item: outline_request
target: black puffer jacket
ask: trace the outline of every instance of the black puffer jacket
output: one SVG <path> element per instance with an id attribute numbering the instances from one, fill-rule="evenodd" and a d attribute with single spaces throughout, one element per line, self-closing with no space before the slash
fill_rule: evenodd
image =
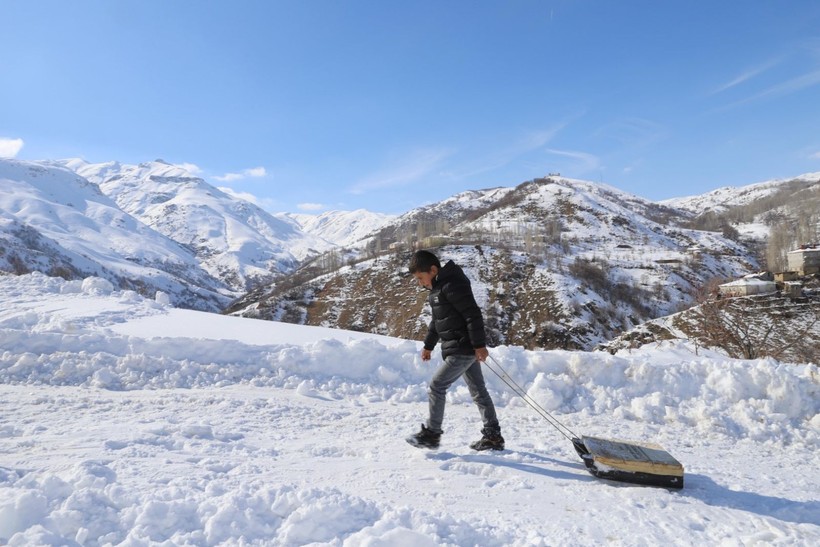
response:
<path id="1" fill-rule="evenodd" d="M 431 293 L 428 298 L 432 309 L 432 317 L 424 343 L 425 349 L 432 350 L 440 339 L 443 358 L 456 354 L 472 355 L 477 348 L 486 347 L 486 339 L 483 318 L 472 292 L 471 284 L 461 268 L 452 261 L 448 261 L 433 280 Z"/>

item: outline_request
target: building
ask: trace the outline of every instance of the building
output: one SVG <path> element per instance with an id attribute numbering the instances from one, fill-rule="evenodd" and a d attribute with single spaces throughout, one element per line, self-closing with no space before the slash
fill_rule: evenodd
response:
<path id="1" fill-rule="evenodd" d="M 787 271 L 785 272 L 775 272 L 774 277 L 775 281 L 779 283 L 784 283 L 790 281 L 794 281 L 800 278 L 800 274 L 795 271 Z"/>
<path id="2" fill-rule="evenodd" d="M 799 273 L 799 275 L 808 275 L 820 273 L 820 245 L 814 244 L 801 246 L 801 248 L 787 253 L 788 269 Z"/>
<path id="3" fill-rule="evenodd" d="M 775 281 L 764 280 L 753 276 L 748 276 L 741 279 L 731 282 L 719 285 L 719 294 L 722 296 L 732 297 L 739 296 L 747 296 L 757 294 L 775 293 L 777 289 Z"/>
<path id="4" fill-rule="evenodd" d="M 790 281 L 784 282 L 783 294 L 791 298 L 798 298 L 802 296 L 803 288 L 802 283 L 798 282 Z"/>

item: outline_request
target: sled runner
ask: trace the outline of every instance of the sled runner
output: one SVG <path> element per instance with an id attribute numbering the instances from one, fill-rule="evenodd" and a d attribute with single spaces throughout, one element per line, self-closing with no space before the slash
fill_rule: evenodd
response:
<path id="1" fill-rule="evenodd" d="M 508 375 L 495 359 L 490 356 L 493 365 L 488 362 L 483 363 L 514 392 L 572 443 L 574 448 L 591 474 L 599 478 L 638 484 L 679 489 L 684 487 L 684 470 L 682 465 L 663 448 L 655 444 L 605 439 L 596 437 L 576 435 L 537 403 Z"/>

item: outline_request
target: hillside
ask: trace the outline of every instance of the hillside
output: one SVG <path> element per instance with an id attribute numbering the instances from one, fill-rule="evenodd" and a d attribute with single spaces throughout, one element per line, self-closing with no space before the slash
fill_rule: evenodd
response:
<path id="1" fill-rule="evenodd" d="M 416 245 L 436 250 L 443 259 L 455 259 L 474 281 L 478 301 L 484 308 L 493 343 L 521 345 L 530 348 L 588 349 L 647 320 L 671 313 L 691 303 L 696 289 L 712 278 L 738 276 L 760 267 L 753 254 L 742 245 L 718 233 L 684 227 L 693 214 L 649 201 L 607 186 L 564 178 L 545 178 L 512 187 L 461 193 L 445 201 L 408 212 L 372 236 L 361 253 L 317 261 L 278 281 L 273 289 L 258 288 L 233 304 L 227 312 L 239 315 L 366 331 L 413 339 L 424 330 L 424 298 L 405 271 L 411 248 Z"/>
<path id="2" fill-rule="evenodd" d="M 468 191 L 395 217 L 362 211 L 334 211 L 316 215 L 268 214 L 249 202 L 232 197 L 180 167 L 159 160 L 136 165 L 69 160 L 33 162 L 0 160 L 3 188 L 0 198 L 0 271 L 16 274 L 37 271 L 74 280 L 93 274 L 107 279 L 120 289 L 133 289 L 149 297 L 162 290 L 176 306 L 306 324 L 417 338 L 426 326 L 424 296 L 405 273 L 412 248 L 430 248 L 463 265 L 475 282 L 493 343 L 538 348 L 592 349 L 646 322 L 690 307 L 699 289 L 713 279 L 728 279 L 769 267 L 784 269 L 785 253 L 799 243 L 820 239 L 820 174 L 811 174 L 656 203 L 605 185 L 555 176 L 528 181 L 517 186 Z"/>
<path id="3" fill-rule="evenodd" d="M 162 290 L 176 306 L 217 312 L 250 288 L 270 282 L 274 276 L 295 269 L 301 261 L 337 245 L 304 231 L 292 218 L 274 216 L 248 202 L 228 195 L 182 168 L 159 160 L 132 166 L 115 162 L 90 164 L 82 160 L 24 161 L 0 158 L 0 272 L 17 274 L 36 271 L 75 280 L 94 275 L 106 278 L 118 288 L 135 290 L 149 297 Z"/>
<path id="4" fill-rule="evenodd" d="M 0 165 L 0 271 L 18 274 L 37 271 L 70 279 L 80 279 L 92 275 L 106 278 L 120 288 L 135 290 L 147 295 L 165 291 L 178 306 L 217 311 L 228 301 L 227 286 L 202 269 L 191 251 L 123 211 L 94 184 L 64 167 L 3 159 Z"/>
<path id="5" fill-rule="evenodd" d="M 394 216 L 359 209 L 352 211 L 329 211 L 319 214 L 280 214 L 280 216 L 297 222 L 302 230 L 307 233 L 318 237 L 339 247 L 355 247 L 365 238 L 380 230 L 383 226 L 390 223 Z"/>
<path id="6" fill-rule="evenodd" d="M 269 282 L 274 274 L 291 271 L 301 261 L 333 246 L 319 238 L 305 233 L 294 223 L 277 218 L 251 203 L 228 195 L 182 168 L 159 160 L 132 166 L 115 162 L 90 164 L 81 160 L 59 161 L 96 185 L 125 211 L 159 232 L 193 251 L 203 268 L 215 277 L 225 282 L 236 292 L 243 292 L 257 285 Z"/>
<path id="7" fill-rule="evenodd" d="M 693 216 L 689 226 L 697 229 L 716 230 L 741 242 L 756 254 L 768 270 L 773 272 L 784 271 L 787 267 L 786 253 L 804 244 L 820 241 L 820 173 L 809 173 L 794 178 L 763 182 L 741 187 L 724 187 L 702 195 L 667 200 L 662 203 L 685 210 Z"/>
<path id="8" fill-rule="evenodd" d="M 612 353 L 622 350 L 633 350 L 646 345 L 655 345 L 669 340 L 682 339 L 704 348 L 716 348 L 735 358 L 751 359 L 769 357 L 782 361 L 816 363 L 820 358 L 820 274 L 797 278 L 803 287 L 801 296 L 793 297 L 781 292 L 729 298 L 704 297 L 689 309 L 647 322 L 598 347 Z"/>

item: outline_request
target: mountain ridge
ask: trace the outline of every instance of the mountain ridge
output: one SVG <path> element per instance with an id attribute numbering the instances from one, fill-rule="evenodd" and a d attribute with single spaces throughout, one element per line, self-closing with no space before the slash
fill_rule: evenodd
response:
<path id="1" fill-rule="evenodd" d="M 245 296 L 226 310 L 233 314 L 366 331 L 414 339 L 424 330 L 424 301 L 411 283 L 404 283 L 407 258 L 414 247 L 432 248 L 445 258 L 456 258 L 474 281 L 474 289 L 485 312 L 494 343 L 546 348 L 588 349 L 648 319 L 673 312 L 691 301 L 695 290 L 713 276 L 738 276 L 760 267 L 756 259 L 743 245 L 720 234 L 683 227 L 693 215 L 607 186 L 562 177 L 546 177 L 512 187 L 463 192 L 441 202 L 409 211 L 376 233 L 357 256 L 313 266 L 280 281 L 271 291 L 261 288 Z M 368 294 L 368 286 L 380 287 L 384 308 L 395 313 L 379 312 L 379 301 Z"/>
<path id="2" fill-rule="evenodd" d="M 93 164 L 78 160 L 0 160 L 0 179 L 4 179 L 0 205 L 0 269 L 16 274 L 34 270 L 70 278 L 96 274 L 146 295 L 158 290 L 169 293 L 175 306 L 414 338 L 425 328 L 424 297 L 406 277 L 406 261 L 414 247 L 430 248 L 463 264 L 476 283 L 493 342 L 543 348 L 590 349 L 646 321 L 677 312 L 694 302 L 694 293 L 710 279 L 738 277 L 761 268 L 769 257 L 765 248 L 770 235 L 784 231 L 794 238 L 820 223 L 814 199 L 820 192 L 820 173 L 720 190 L 698 196 L 655 202 L 604 184 L 557 176 L 534 179 L 514 186 L 465 191 L 397 216 L 361 211 L 330 211 L 319 215 L 271 214 L 246 201 L 232 197 L 184 168 L 159 160 L 132 166 L 115 162 Z M 799 203 L 788 202 L 794 191 Z"/>

